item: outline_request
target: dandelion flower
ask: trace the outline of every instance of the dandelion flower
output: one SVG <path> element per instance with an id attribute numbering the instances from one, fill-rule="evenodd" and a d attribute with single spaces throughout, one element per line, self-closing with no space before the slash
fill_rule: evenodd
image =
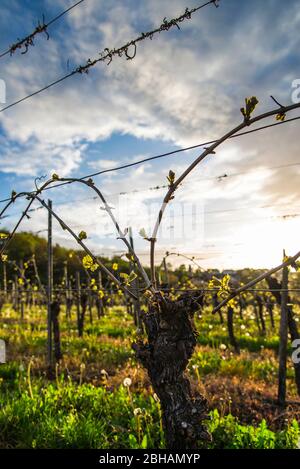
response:
<path id="1" fill-rule="evenodd" d="M 130 387 L 132 383 L 132 382 L 131 378 L 128 377 L 124 379 L 123 384 L 125 387 Z"/>

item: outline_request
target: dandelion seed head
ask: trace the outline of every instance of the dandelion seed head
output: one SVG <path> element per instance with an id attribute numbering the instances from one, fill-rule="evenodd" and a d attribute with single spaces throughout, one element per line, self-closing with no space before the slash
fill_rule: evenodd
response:
<path id="1" fill-rule="evenodd" d="M 128 377 L 123 380 L 123 385 L 126 387 L 130 387 L 132 383 L 132 382 L 131 378 Z"/>

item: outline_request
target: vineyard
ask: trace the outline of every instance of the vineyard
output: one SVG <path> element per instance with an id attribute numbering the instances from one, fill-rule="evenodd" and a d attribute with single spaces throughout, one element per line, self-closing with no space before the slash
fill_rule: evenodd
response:
<path id="1" fill-rule="evenodd" d="M 144 2 L 134 10 L 130 2 L 115 2 L 100 12 L 96 0 L 53 2 L 49 17 L 42 16 L 29 35 L 17 36 L 4 25 L 11 45 L 3 50 L 0 58 L 7 66 L 0 88 L 1 113 L 0 138 L 3 149 L 0 160 L 0 449 L 91 449 L 100 451 L 127 450 L 181 452 L 215 450 L 255 449 L 292 450 L 300 448 L 300 256 L 298 237 L 299 162 L 297 138 L 300 81 L 294 75 L 294 43 L 285 26 L 290 21 L 297 30 L 296 0 L 284 14 L 288 20 L 269 37 L 265 48 L 272 47 L 278 82 L 270 98 L 265 76 L 274 71 L 271 59 L 262 60 L 261 40 L 268 24 L 260 1 L 239 9 L 241 2 L 214 0 L 177 12 L 172 2 Z M 210 69 L 202 80 L 197 68 L 199 37 Z M 116 43 L 83 61 L 81 56 L 105 39 Z M 231 22 L 238 40 L 230 34 L 230 43 L 236 54 L 220 53 Z M 3 17 L 13 15 L 20 20 L 21 6 L 3 6 Z M 26 72 L 21 87 L 13 64 Z M 216 77 L 220 69 L 224 75 L 224 89 L 217 91 L 222 80 Z M 6 90 L 12 82 L 15 89 L 6 103 Z M 245 37 L 260 52 L 252 56 Z M 237 15 L 246 24 L 242 34 Z M 246 66 L 248 77 L 243 72 L 238 59 Z M 207 28 L 214 27 L 215 43 Z M 283 15 L 278 1 L 273 9 Z M 287 47 L 278 40 L 286 35 Z M 64 66 L 62 54 L 70 54 Z M 27 19 L 33 14 L 23 7 Z M 254 84 L 263 96 L 254 94 Z M 36 79 L 37 68 L 44 80 Z M 46 56 L 53 64 L 45 67 Z M 32 77 L 35 88 L 27 87 Z M 161 9 L 163 21 L 156 19 Z"/>
<path id="2" fill-rule="evenodd" d="M 164 448 L 166 444 L 163 429 L 161 404 L 153 386 L 133 347 L 143 336 L 139 319 L 147 316 L 147 303 L 141 296 L 138 303 L 120 289 L 107 277 L 84 267 L 85 253 L 54 246 L 54 269 L 53 300 L 50 305 L 51 323 L 47 323 L 47 258 L 45 254 L 46 240 L 26 232 L 15 235 L 2 268 L 1 319 L 1 338 L 7 343 L 7 363 L 1 365 L 1 447 L 50 448 Z M 281 350 L 280 319 L 283 311 L 280 301 L 281 279 L 278 275 L 261 282 L 259 287 L 243 292 L 234 303 L 212 315 L 212 307 L 218 304 L 218 299 L 226 291 L 229 275 L 218 272 L 202 271 L 191 263 L 188 269 L 184 264 L 172 271 L 165 261 L 158 270 L 161 288 L 167 301 L 178 301 L 183 298 L 192 298 L 195 303 L 189 306 L 192 310 L 196 333 L 195 347 L 186 371 L 193 393 L 201 393 L 207 404 L 207 428 L 212 438 L 204 446 L 211 448 L 296 448 L 300 439 L 299 420 L 299 370 L 290 358 L 292 351 L 291 341 L 286 345 L 284 357 Z M 289 338 L 295 339 L 299 324 L 299 274 L 292 269 L 289 276 L 289 303 L 285 303 L 289 316 Z M 132 277 L 130 261 L 115 257 L 104 262 L 118 276 Z M 254 270 L 245 269 L 230 275 L 231 284 L 248 282 L 260 273 Z M 20 245 L 27 254 L 24 258 L 13 259 L 20 251 Z M 282 358 L 286 364 L 282 370 Z"/>

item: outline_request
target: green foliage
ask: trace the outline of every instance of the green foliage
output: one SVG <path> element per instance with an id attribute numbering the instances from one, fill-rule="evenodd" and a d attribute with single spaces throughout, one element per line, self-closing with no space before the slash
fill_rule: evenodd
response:
<path id="1" fill-rule="evenodd" d="M 93 272 L 97 270 L 99 266 L 96 262 L 95 264 L 93 258 L 89 255 L 83 256 L 82 263 L 85 269 L 90 270 Z"/>
<path id="2" fill-rule="evenodd" d="M 167 178 L 170 188 L 171 187 L 174 185 L 175 179 L 175 173 L 171 170 L 170 170 L 168 175 Z"/>
<path id="3" fill-rule="evenodd" d="M 120 273 L 120 277 L 123 279 L 124 283 L 126 286 L 130 286 L 131 283 L 137 278 L 137 274 L 136 273 L 132 271 L 129 275 L 125 273 Z"/>
<path id="4" fill-rule="evenodd" d="M 164 447 L 163 438 L 159 423 L 160 415 L 159 406 L 152 396 L 146 397 L 142 394 L 131 395 L 125 387 L 121 386 L 112 393 L 102 387 L 96 388 L 91 385 L 86 385 L 77 386 L 71 383 L 64 382 L 62 386 L 56 386 L 52 384 L 42 387 L 36 382 L 33 386 L 33 399 L 27 392 L 8 394 L 1 394 L 0 426 L 2 431 L 0 437 L 0 447 L 29 448 L 154 448 Z M 139 409 L 140 413 L 136 415 L 135 409 Z"/>
<path id="5" fill-rule="evenodd" d="M 249 98 L 245 98 L 245 108 L 243 107 L 240 109 L 242 114 L 243 114 L 245 121 L 248 121 L 251 117 L 251 115 L 259 101 L 258 100 L 255 96 L 253 96 Z"/>
<path id="6" fill-rule="evenodd" d="M 78 235 L 78 238 L 81 240 L 87 239 L 87 235 L 85 231 L 82 230 Z"/>
<path id="7" fill-rule="evenodd" d="M 36 263 L 42 283 L 45 285 L 47 280 L 47 240 L 30 232 L 21 232 L 15 234 L 5 253 L 9 260 L 15 260 L 19 266 L 20 261 L 29 261 L 33 254 L 35 255 Z M 67 262 L 69 278 L 75 278 L 76 271 L 82 273 L 81 278 L 85 278 L 86 275 L 81 261 L 82 255 L 82 251 L 76 251 L 65 248 L 56 244 L 53 248 L 55 262 L 54 277 L 54 284 L 60 283 L 64 275 L 64 266 Z M 121 271 L 129 274 L 129 265 L 125 260 L 118 258 L 111 260 L 102 258 L 104 264 L 108 266 L 117 261 Z M 31 265 L 26 272 L 26 278 L 30 279 L 31 283 L 34 283 L 35 277 L 33 269 Z M 14 277 L 15 273 L 11 264 L 7 263 L 7 277 L 10 279 Z M 107 276 L 103 272 L 103 283 L 105 284 L 107 280 Z M 0 262 L 0 278 L 2 275 L 2 262 Z M 93 272 L 98 264 L 93 263 Z M 8 231 L 3 228 L 2 232 L 6 233 Z"/>
<path id="8" fill-rule="evenodd" d="M 221 417 L 216 409 L 211 414 L 211 420 L 208 424 L 209 429 L 213 437 L 213 442 L 210 447 L 221 449 L 292 449 L 297 447 L 300 431 L 298 423 L 294 420 L 286 429 L 276 433 L 268 429 L 264 419 L 258 427 L 240 425 L 237 419 L 230 414 L 225 417 Z"/>
<path id="9" fill-rule="evenodd" d="M 27 448 L 163 448 L 165 444 L 162 435 L 159 403 L 154 398 L 151 387 L 141 386 L 137 364 L 131 345 L 135 332 L 131 315 L 121 306 L 110 308 L 104 317 L 91 323 L 86 322 L 84 338 L 77 337 L 76 315 L 73 307 L 71 321 L 67 321 L 64 308 L 61 313 L 61 343 L 66 366 L 60 366 L 56 382 L 48 382 L 44 374 L 44 361 L 47 337 L 46 332 L 45 309 L 38 306 L 25 311 L 25 321 L 20 325 L 18 313 L 12 311 L 9 305 L 4 305 L 0 327 L 0 337 L 8 341 L 11 362 L 0 366 L 0 447 Z M 188 371 L 194 384 L 202 381 L 202 377 L 211 374 L 214 378 L 237 377 L 260 384 L 262 380 L 272 385 L 276 383 L 278 366 L 276 354 L 278 347 L 278 308 L 274 310 L 276 329 L 274 333 L 269 327 L 266 337 L 259 336 L 252 307 L 247 307 L 241 319 L 236 310 L 234 316 L 234 328 L 242 350 L 239 357 L 231 352 L 225 323 L 220 325 L 220 317 L 211 315 L 211 305 L 208 305 L 196 320 L 199 344 L 206 345 L 197 348 L 190 362 Z M 282 431 L 271 431 L 264 420 L 254 425 L 242 425 L 236 417 L 211 411 L 208 426 L 214 438 L 210 448 L 251 448 L 255 449 L 296 448 L 300 436 L 299 427 L 296 421 L 290 422 Z M 34 355 L 31 377 L 32 398 L 30 394 L 27 371 L 29 358 Z M 294 384 L 292 363 L 288 363 L 287 378 L 289 391 Z M 128 371 L 133 383 L 127 388 L 120 384 Z M 108 374 L 107 381 L 101 382 L 100 375 L 103 368 Z M 78 379 L 79 372 L 86 369 L 86 375 Z M 186 272 L 183 268 L 179 270 L 184 278 Z M 118 259 L 119 267 L 123 269 L 122 261 Z"/>
<path id="10" fill-rule="evenodd" d="M 144 239 L 148 241 L 150 241 L 150 239 L 146 232 L 144 228 L 141 228 L 139 231 L 139 235 Z"/>
<path id="11" fill-rule="evenodd" d="M 276 115 L 276 119 L 277 121 L 281 121 L 281 122 L 285 120 L 286 116 L 286 113 L 282 112 L 281 112 Z"/>
<path id="12" fill-rule="evenodd" d="M 102 387 L 97 388 L 86 384 L 78 386 L 66 381 L 57 385 L 50 384 L 41 387 L 37 382 L 32 387 L 33 395 L 31 399 L 28 392 L 2 393 L 0 397 L 1 406 L 0 411 L 0 447 L 27 448 L 101 448 L 105 449 L 122 448 L 164 448 L 164 441 L 160 423 L 160 406 L 152 396 L 146 396 L 142 393 L 132 393 L 123 385 L 111 392 Z M 276 433 L 268 429 L 264 419 L 258 427 L 241 425 L 236 418 L 231 415 L 221 417 L 216 409 L 210 413 L 208 427 L 214 439 L 208 448 L 240 449 L 244 448 L 259 449 L 271 449 L 296 448 L 300 434 L 299 426 L 295 420 L 285 429 Z"/>

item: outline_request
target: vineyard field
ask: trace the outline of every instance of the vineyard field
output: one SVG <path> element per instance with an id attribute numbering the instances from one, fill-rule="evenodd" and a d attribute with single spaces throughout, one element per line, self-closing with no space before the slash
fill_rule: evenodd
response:
<path id="1" fill-rule="evenodd" d="M 27 310 L 23 322 L 9 305 L 4 305 L 1 317 L 0 337 L 7 339 L 8 347 L 8 363 L 0 368 L 1 403 L 0 412 L 1 437 L 0 447 L 29 448 L 163 448 L 165 444 L 161 427 L 159 402 L 144 371 L 136 361 L 131 346 L 135 333 L 131 318 L 122 306 L 110 307 L 106 315 L 94 324 L 87 323 L 83 339 L 78 337 L 74 310 L 71 321 L 61 320 L 61 342 L 65 358 L 55 369 L 54 375 L 50 380 L 44 358 L 47 338 L 45 321 L 46 313 L 45 309 L 38 307 Z M 243 319 L 238 319 L 235 325 L 242 348 L 240 355 L 235 355 L 231 349 L 224 325 L 206 309 L 197 319 L 198 343 L 188 371 L 193 386 L 205 392 L 210 408 L 208 426 L 213 436 L 212 448 L 296 448 L 299 443 L 300 431 L 298 423 L 300 415 L 300 401 L 297 397 L 293 376 L 292 363 L 288 366 L 287 379 L 289 400 L 298 402 L 289 405 L 284 414 L 275 401 L 278 366 L 276 356 L 279 344 L 277 334 L 271 333 L 257 341 L 256 326 L 250 306 Z M 130 386 L 123 385 L 129 378 Z"/>

